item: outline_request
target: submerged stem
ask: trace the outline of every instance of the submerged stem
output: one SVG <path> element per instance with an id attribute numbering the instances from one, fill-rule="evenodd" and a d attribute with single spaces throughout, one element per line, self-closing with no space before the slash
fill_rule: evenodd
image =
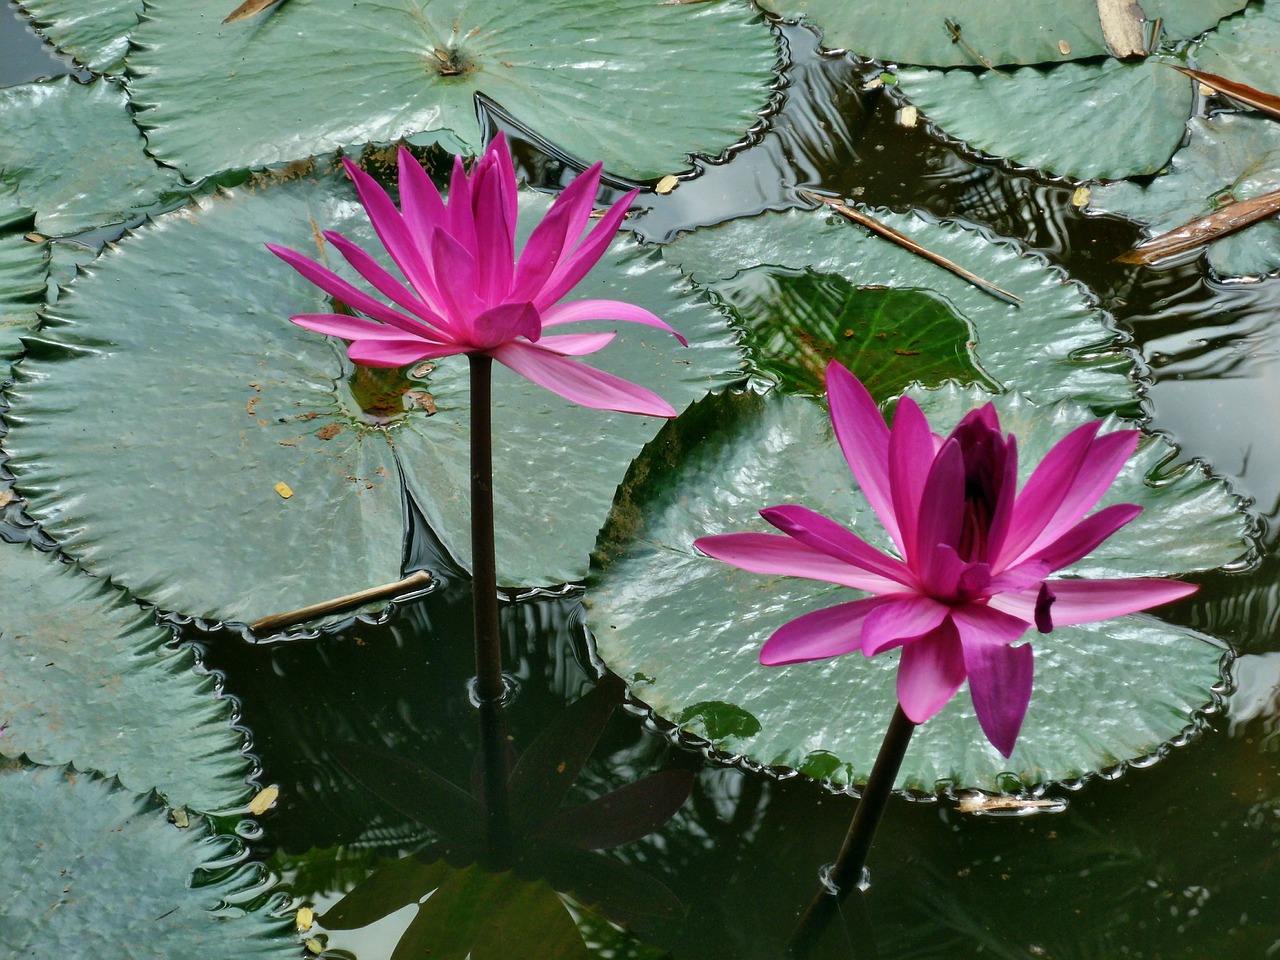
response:
<path id="1" fill-rule="evenodd" d="M 896 708 L 838 856 L 827 876 L 829 888 L 819 892 L 806 910 L 788 948 L 788 955 L 795 957 L 805 956 L 814 945 L 834 911 L 852 890 L 859 887 L 868 854 L 916 724 L 908 718 L 899 703 Z"/>

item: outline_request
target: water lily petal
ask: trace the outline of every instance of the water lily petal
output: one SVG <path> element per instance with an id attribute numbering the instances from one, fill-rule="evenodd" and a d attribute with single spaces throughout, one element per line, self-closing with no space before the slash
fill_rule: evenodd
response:
<path id="1" fill-rule="evenodd" d="M 572 251 L 589 219 L 597 193 L 603 164 L 596 164 L 577 177 L 561 192 L 546 215 L 533 230 L 520 255 L 516 268 L 511 295 L 515 297 L 535 299 L 562 260 Z"/>
<path id="2" fill-rule="evenodd" d="M 488 163 L 478 166 L 472 177 L 477 249 L 485 253 L 478 258 L 480 297 L 485 303 L 496 303 L 506 299 L 512 284 L 514 265 L 514 239 L 516 223 L 513 216 L 515 181 L 503 133 L 499 133 L 484 156 Z"/>
<path id="3" fill-rule="evenodd" d="M 477 242 L 472 186 L 461 157 L 456 155 L 452 168 L 447 201 L 445 230 L 473 259 L 477 259 L 480 252 Z M 443 275 L 449 278 L 448 283 L 441 285 L 442 291 L 456 281 L 445 271 Z M 486 163 L 486 158 L 482 157 L 479 163 Z M 438 261 L 436 267 L 439 272 Z"/>
<path id="4" fill-rule="evenodd" d="M 1030 643 L 1012 647 L 1006 638 L 1016 630 L 1019 637 L 1028 628 L 1028 624 L 986 607 L 970 607 L 954 618 L 960 636 L 971 695 L 979 722 L 989 741 L 1007 758 L 1012 752 L 1029 704 L 1033 686 L 1034 656 Z"/>
<path id="5" fill-rule="evenodd" d="M 592 408 L 661 417 L 675 417 L 675 411 L 666 401 L 651 391 L 623 379 L 531 344 L 516 341 L 503 344 L 487 352 L 494 358 L 527 379 L 581 405 Z"/>
<path id="6" fill-rule="evenodd" d="M 879 409 L 863 385 L 846 368 L 833 360 L 825 370 L 831 418 L 835 434 L 851 470 L 872 507 L 899 551 L 904 553 L 904 544 L 894 509 L 889 477 L 889 449 L 890 432 Z"/>
<path id="7" fill-rule="evenodd" d="M 472 252 L 446 231 L 438 230 L 432 235 L 432 258 L 441 276 L 449 277 L 449 282 L 442 285 L 440 291 L 445 308 L 444 313 L 455 320 L 454 333 L 460 339 L 469 341 L 473 333 L 471 321 L 485 308 L 477 294 L 478 278 L 476 259 Z"/>
<path id="8" fill-rule="evenodd" d="M 568 257 L 563 257 L 535 299 L 540 308 L 553 303 L 569 293 L 601 258 L 616 234 L 626 213 L 639 191 L 632 191 L 611 206 L 606 213 Z"/>
<path id="9" fill-rule="evenodd" d="M 370 254 L 335 231 L 325 231 L 323 235 L 361 276 L 386 297 L 423 320 L 442 330 L 452 330 L 449 321 L 434 311 L 412 291 L 381 266 Z"/>
<path id="10" fill-rule="evenodd" d="M 533 343 L 541 337 L 542 324 L 537 310 L 528 302 L 502 304 L 484 311 L 475 318 L 472 324 L 471 342 L 478 350 L 487 350 L 522 336 Z"/>
<path id="11" fill-rule="evenodd" d="M 449 342 L 437 336 L 435 332 L 423 327 L 422 334 L 408 334 L 401 328 L 342 314 L 300 314 L 290 317 L 291 321 L 307 329 L 348 340 L 399 340 L 413 337 L 428 345 L 444 345 Z"/>
<path id="12" fill-rule="evenodd" d="M 902 595 L 903 587 L 895 581 L 862 571 L 828 554 L 808 546 L 788 536 L 768 533 L 744 532 L 708 536 L 697 539 L 693 545 L 706 555 L 754 573 L 808 578 L 869 591 L 880 595 Z"/>
<path id="13" fill-rule="evenodd" d="M 925 722 L 946 704 L 960 687 L 966 676 L 963 652 L 955 626 L 947 618 L 935 631 L 904 646 L 897 676 L 897 694 L 899 702 L 908 718 L 917 724 Z"/>
<path id="14" fill-rule="evenodd" d="M 903 554 L 908 563 L 915 565 L 917 548 L 928 552 L 938 542 L 956 543 L 958 539 L 958 525 L 955 535 L 944 541 L 933 540 L 931 536 L 922 542 L 919 530 L 922 509 L 932 510 L 939 505 L 923 503 L 925 488 L 940 452 L 935 452 L 934 436 L 924 415 L 917 404 L 907 396 L 898 401 L 888 445 L 889 480 L 894 513 L 901 533 Z M 959 521 L 963 490 L 963 462 L 959 455 L 959 446 L 953 441 L 951 445 L 955 452 L 954 463 L 945 467 L 948 478 L 959 470 L 961 500 L 949 494 L 946 514 Z M 946 480 L 947 489 L 952 489 L 957 481 Z M 944 516 L 935 510 L 934 521 Z M 935 485 L 944 483 L 940 478 Z"/>
<path id="15" fill-rule="evenodd" d="M 759 655 L 760 664 L 773 666 L 831 658 L 859 650 L 862 640 L 862 630 L 867 616 L 881 605 L 890 601 L 886 598 L 872 597 L 840 604 L 809 613 L 788 622 L 774 632 L 764 644 Z"/>
<path id="16" fill-rule="evenodd" d="M 688 341 L 677 331 L 651 312 L 639 306 L 621 301 L 602 299 L 588 299 L 553 305 L 542 311 L 542 323 L 544 327 L 573 322 L 592 320 L 619 320 L 653 326 L 671 333 L 686 347 Z"/>
<path id="17" fill-rule="evenodd" d="M 1116 504 L 1103 509 L 1072 527 L 1056 540 L 1028 555 L 1027 560 L 1047 563 L 1053 571 L 1074 563 L 1085 556 L 1118 530 L 1130 522 L 1141 513 L 1142 507 L 1131 504 Z"/>
<path id="18" fill-rule="evenodd" d="M 965 475 L 963 457 L 959 443 L 952 439 L 945 442 L 920 485 L 916 480 L 902 481 L 902 486 L 915 485 L 920 491 L 917 509 L 918 516 L 913 540 L 904 522 L 904 534 L 907 538 L 907 561 L 921 577 L 930 593 L 941 596 L 950 596 L 956 588 L 957 570 L 949 552 L 939 548 L 950 547 L 954 551 L 959 544 L 964 522 Z M 895 484 L 898 469 L 904 469 L 909 460 L 901 460 L 902 468 L 894 460 L 895 444 L 891 439 L 891 467 L 895 472 Z M 894 439 L 900 435 L 895 420 Z"/>
<path id="19" fill-rule="evenodd" d="M 869 657 L 905 644 L 909 645 L 935 630 L 948 618 L 951 608 L 928 597 L 919 595 L 907 595 L 896 598 L 893 603 L 879 607 L 864 626 L 863 653 Z"/>
<path id="20" fill-rule="evenodd" d="M 355 341 L 348 346 L 348 355 L 352 361 L 363 365 L 388 368 L 399 367 L 422 360 L 443 357 L 460 352 L 458 346 L 451 344 L 436 345 L 417 338 L 405 337 L 401 339 L 364 339 Z"/>
<path id="21" fill-rule="evenodd" d="M 862 570 L 879 575 L 913 589 L 918 587 L 917 579 L 903 561 L 881 553 L 852 531 L 837 522 L 802 505 L 786 504 L 767 508 L 761 511 L 761 516 L 772 525 L 797 540 Z"/>
<path id="22" fill-rule="evenodd" d="M 1190 595 L 1198 589 L 1197 585 L 1178 581 L 1150 578 L 1124 578 L 1111 580 L 1055 579 L 1047 582 L 1055 598 L 1048 612 L 1054 626 L 1066 626 L 1094 622 L 1141 611 Z M 1028 620 L 1034 616 L 1036 594 L 1006 594 L 993 599 L 989 605 Z"/>
<path id="23" fill-rule="evenodd" d="M 579 356 L 593 353 L 601 349 L 614 339 L 618 334 L 611 333 L 573 334 L 542 336 L 538 341 L 538 345 L 542 349 L 565 356 Z"/>
<path id="24" fill-rule="evenodd" d="M 410 236 L 418 238 L 417 251 L 425 255 L 429 250 L 429 239 L 434 230 L 443 224 L 447 215 L 446 205 L 435 184 L 407 148 L 401 146 L 398 151 L 398 181 L 402 219 Z"/>

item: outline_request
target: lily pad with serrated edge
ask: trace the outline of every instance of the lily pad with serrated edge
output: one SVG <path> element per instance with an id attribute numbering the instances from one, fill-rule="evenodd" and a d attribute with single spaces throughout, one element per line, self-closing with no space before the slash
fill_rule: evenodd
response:
<path id="1" fill-rule="evenodd" d="M 214 840 L 201 820 L 184 829 L 168 822 L 168 810 L 153 798 L 129 792 L 114 782 L 64 769 L 0 764 L 0 869 L 7 881 L 0 896 L 0 953 L 29 960 L 64 960 L 68 957 L 93 956 L 237 958 L 293 958 L 299 955 L 291 921 L 270 916 L 265 909 L 216 914 L 220 901 L 244 895 L 258 874 L 225 869 L 240 860 L 235 839 Z M 218 881 L 200 884 L 192 880 L 207 867 L 217 867 Z"/>
<path id="2" fill-rule="evenodd" d="M 224 10 L 183 0 L 155 0 L 133 37 L 129 84 L 136 112 L 154 154 L 193 178 L 225 169 L 258 166 L 325 153 L 355 143 L 392 140 L 424 130 L 449 129 L 475 153 L 482 146 L 472 98 L 482 91 L 527 125 L 554 138 L 560 147 L 587 162 L 602 160 L 616 174 L 648 178 L 683 169 L 690 152 L 717 154 L 743 138 L 769 102 L 777 54 L 773 33 L 745 0 L 673 5 L 641 0 L 549 0 L 534 5 L 516 0 L 398 0 L 379 4 L 289 3 L 262 18 L 221 26 Z"/>
<path id="3" fill-rule="evenodd" d="M 758 734 L 725 737 L 718 747 L 762 764 L 800 769 L 841 783 L 865 781 L 894 708 L 897 654 L 867 658 L 859 654 L 783 667 L 763 667 L 756 657 L 771 632 L 803 613 L 863 596 L 857 591 L 803 579 L 755 575 L 700 555 L 691 545 L 698 536 L 768 528 L 756 511 L 781 502 L 802 503 L 847 524 L 880 548 L 888 541 L 853 480 L 821 404 L 800 397 L 747 394 L 710 397 L 673 426 L 637 465 L 644 482 L 623 492 L 620 509 L 598 541 L 599 567 L 588 584 L 587 613 L 599 658 L 624 678 L 644 674 L 634 693 L 661 716 L 674 721 L 694 705 L 714 701 L 733 705 L 759 721 Z M 1007 761 L 985 740 L 966 688 L 914 734 L 897 785 L 928 791 L 949 787 L 992 790 L 1073 779 L 1155 752 L 1187 731 L 1197 711 L 1210 703 L 1225 648 L 1218 642 L 1143 614 L 1030 636 L 1036 655 L 1035 691 L 1015 751 Z M 1067 574 L 1093 577 L 1167 575 L 1212 568 L 1237 559 L 1245 550 L 1246 522 L 1232 493 L 1197 467 L 1166 468 L 1173 449 L 1161 438 L 1147 438 L 1103 502 L 1137 502 L 1145 512 Z M 995 397 L 1003 427 L 1018 437 L 1022 480 L 1054 442 L 1090 415 L 1075 403 L 1038 408 L 1020 397 Z M 989 399 L 980 390 L 952 388 L 918 394 L 936 431 L 946 432 L 964 412 Z"/>
<path id="4" fill-rule="evenodd" d="M 735 221 L 685 235 L 664 248 L 664 256 L 714 293 L 725 289 L 727 298 L 744 282 L 739 271 L 808 270 L 816 274 L 841 278 L 850 285 L 921 290 L 953 312 L 972 332 L 962 364 L 976 366 L 979 380 L 1019 391 L 1039 401 L 1074 398 L 1099 410 L 1136 409 L 1135 385 L 1129 378 L 1132 362 L 1118 349 L 1109 318 L 1095 307 L 1084 291 L 1039 257 L 1023 253 L 1013 242 L 993 240 L 979 231 L 878 210 L 872 215 L 924 246 L 1023 299 L 1022 305 L 1011 304 L 898 246 L 831 214 L 795 211 Z M 779 306 L 781 313 L 803 314 L 801 305 Z"/>
<path id="5" fill-rule="evenodd" d="M 1252 115 L 1219 115 L 1207 119 L 1193 118 L 1189 125 L 1190 143 L 1173 156 L 1169 171 L 1144 186 L 1130 182 L 1107 184 L 1093 189 L 1088 206 L 1090 212 L 1117 214 L 1146 223 L 1149 236 L 1164 234 L 1236 200 L 1246 200 L 1280 189 L 1280 122 Z M 1209 243 L 1207 250 L 1208 264 L 1217 275 L 1231 277 L 1261 275 L 1280 269 L 1280 223 L 1273 216 Z"/>
<path id="6" fill-rule="evenodd" d="M 1154 173 L 1161 169 L 1179 146 L 1191 111 L 1193 98 L 1190 80 L 1156 59 L 1131 64 L 1109 59 L 1092 64 L 1066 63 L 1048 70 L 1031 67 L 1002 72 L 988 70 L 905 68 L 894 72 L 903 94 L 946 133 L 988 154 L 1008 159 L 1013 163 L 1079 179 L 1112 179 Z"/>
<path id="7" fill-rule="evenodd" d="M 122 70 L 124 57 L 128 50 L 128 35 L 136 25 L 144 7 L 142 0 L 22 0 L 19 6 L 34 22 L 44 36 L 56 47 L 96 73 L 119 74 Z"/>
<path id="8" fill-rule="evenodd" d="M 1108 55 L 1095 0 L 1062 0 L 1051 5 L 1014 0 L 874 0 L 852 3 L 842 0 L 763 0 L 764 8 L 787 17 L 803 16 L 821 29 L 825 47 L 845 49 L 880 60 L 935 66 L 971 66 L 1050 63 Z M 1161 20 L 1165 40 L 1187 39 L 1210 29 L 1222 18 L 1244 8 L 1242 0 L 1144 0 L 1141 7 L 1147 21 Z"/>
<path id="9" fill-rule="evenodd" d="M 6 192 L 0 187 L 0 380 L 8 376 L 9 361 L 22 354 L 21 337 L 34 329 L 39 321 L 39 311 L 44 306 L 50 262 L 49 244 L 43 240 L 27 238 L 33 227 L 33 212 L 22 207 L 12 192 Z"/>
<path id="10" fill-rule="evenodd" d="M 188 191 L 175 170 L 161 166 L 145 154 L 143 138 L 131 120 L 125 91 L 116 83 L 102 79 L 86 85 L 64 78 L 0 89 L 0 183 L 12 184 L 21 203 L 36 212 L 36 228 L 46 235 L 65 236 L 99 227 L 139 219 L 142 215 L 179 202 Z"/>
<path id="11" fill-rule="evenodd" d="M 1192 51 L 1197 68 L 1273 94 L 1280 94 L 1280 11 L 1273 5 L 1255 5 L 1248 6 L 1240 15 L 1225 20 L 1206 36 Z"/>
<path id="12" fill-rule="evenodd" d="M 251 620 L 399 579 L 405 539 L 405 485 L 446 547 L 465 564 L 469 555 L 469 473 L 466 359 L 454 357 L 418 369 L 419 380 L 396 373 L 355 377 L 339 342 L 290 324 L 291 314 L 332 310 L 324 295 L 263 248 L 268 240 L 314 254 L 317 229 L 335 229 L 376 250 L 376 240 L 346 178 L 323 172 L 317 179 L 256 186 L 214 196 L 149 224 L 104 253 L 67 288 L 18 373 L 5 446 L 32 514 L 86 567 L 166 609 L 211 619 Z M 495 498 L 500 582 L 509 585 L 546 585 L 583 578 L 591 546 L 628 464 L 661 425 L 654 419 L 580 408 L 498 366 L 494 387 Z M 616 340 L 588 361 L 656 391 L 678 410 L 712 390 L 742 379 L 741 357 L 724 317 L 655 255 L 623 237 L 569 297 L 626 299 L 652 309 L 690 339 L 688 350 L 662 331 L 628 324 L 593 326 L 621 330 Z M 531 193 L 521 197 L 523 237 L 548 207 L 548 199 Z"/>
<path id="13" fill-rule="evenodd" d="M 13 758 L 23 753 L 34 761 L 52 765 L 69 763 L 119 778 L 130 790 L 158 790 L 170 803 L 205 810 L 221 810 L 244 800 L 249 763 L 241 753 L 244 738 L 232 728 L 232 705 L 218 696 L 213 677 L 196 673 L 193 653 L 168 646 L 169 633 L 120 591 L 26 545 L 0 544 L 0 578 L 7 598 L 0 613 L 0 716 L 8 725 L 0 739 L 0 753 Z"/>

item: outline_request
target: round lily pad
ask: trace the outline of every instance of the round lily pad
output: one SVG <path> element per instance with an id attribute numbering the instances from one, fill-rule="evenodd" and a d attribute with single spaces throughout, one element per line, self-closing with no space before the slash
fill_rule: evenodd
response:
<path id="1" fill-rule="evenodd" d="M 129 48 L 128 35 L 136 25 L 144 7 L 142 0 L 23 0 L 19 5 L 54 46 L 94 72 L 116 74 L 122 71 L 124 57 Z"/>
<path id="2" fill-rule="evenodd" d="M 1096 0 L 1061 0 L 1051 6 L 1014 0 L 869 0 L 852 4 L 844 0 L 764 0 L 763 7 L 786 17 L 804 16 L 820 27 L 825 45 L 888 61 L 935 66 L 981 66 L 1048 63 L 1101 56 L 1111 53 L 1105 40 Z M 1162 20 L 1165 40 L 1191 38 L 1213 27 L 1221 18 L 1244 8 L 1242 0 L 1144 0 L 1141 9 L 1147 21 Z"/>
<path id="3" fill-rule="evenodd" d="M 702 556 L 691 545 L 698 536 L 770 528 L 757 515 L 758 509 L 783 502 L 802 503 L 854 528 L 881 549 L 888 540 L 851 476 L 821 404 L 795 396 L 732 394 L 708 399 L 687 413 L 636 473 L 644 482 L 626 491 L 598 544 L 599 566 L 588 585 L 587 612 L 599 656 L 610 669 L 633 682 L 633 692 L 659 715 L 711 740 L 728 753 L 843 783 L 864 782 L 894 709 L 897 655 L 845 657 L 773 668 L 759 665 L 758 650 L 776 628 L 805 613 L 866 595 L 857 591 L 804 579 L 755 575 Z M 1002 790 L 1080 777 L 1153 752 L 1188 729 L 1196 711 L 1210 703 L 1225 647 L 1186 628 L 1137 615 L 1030 636 L 1036 659 L 1035 689 L 1017 746 L 1006 761 L 981 733 L 966 689 L 915 733 L 897 785 L 927 791 L 955 788 Z M 1227 487 L 1190 465 L 1170 472 L 1163 464 L 1174 450 L 1161 438 L 1147 438 L 1103 502 L 1138 502 L 1145 512 L 1066 576 L 1158 576 L 1216 567 L 1244 553 L 1245 520 Z M 1022 480 L 1056 440 L 1090 416 L 1074 403 L 1045 409 L 1013 395 L 994 398 L 1004 428 L 1017 436 Z M 946 432 L 964 412 L 989 399 L 980 390 L 952 387 L 919 395 L 936 431 Z M 734 723 L 710 723 L 707 705 Z"/>
<path id="4" fill-rule="evenodd" d="M 465 565 L 469 554 L 469 472 L 466 359 L 457 357 L 389 372 L 350 367 L 342 344 L 288 322 L 290 315 L 333 310 L 322 293 L 264 249 L 268 241 L 316 254 L 316 231 L 331 228 L 374 250 L 378 244 L 346 178 L 322 172 L 317 178 L 251 187 L 212 197 L 155 221 L 107 251 L 70 284 L 18 373 L 6 446 L 32 514 L 81 563 L 162 607 L 205 618 L 249 621 L 399 579 L 406 536 L 406 490 L 450 552 Z M 495 494 L 500 581 L 508 585 L 545 585 L 583 578 L 591 546 L 628 465 L 661 424 L 655 419 L 579 408 L 499 366 L 494 387 Z M 631 326 L 587 362 L 645 385 L 680 410 L 710 390 L 741 379 L 741 358 L 724 317 L 653 253 L 623 237 L 569 297 L 634 301 L 663 317 L 691 341 L 687 350 L 667 333 L 636 325 L 585 325 L 599 331 Z M 521 199 L 523 236 L 548 207 L 548 199 L 530 192 Z"/>
<path id="5" fill-rule="evenodd" d="M 55 80 L 0 89 L 0 182 L 15 186 L 19 200 L 36 212 L 36 228 L 45 235 L 64 236 L 102 226 L 134 220 L 165 205 L 173 206 L 187 191 L 176 171 L 159 165 L 145 154 L 143 137 L 132 123 L 123 87 L 104 78 L 86 85 L 64 76 Z"/>
<path id="6" fill-rule="evenodd" d="M 9 361 L 22 353 L 21 336 L 32 331 L 38 323 L 38 312 L 44 305 L 50 257 L 49 243 L 35 238 L 28 240 L 28 234 L 33 228 L 34 212 L 22 207 L 12 191 L 7 192 L 0 188 L 0 379 L 7 377 Z"/>
<path id="7" fill-rule="evenodd" d="M 116 783 L 62 769 L 0 765 L 0 868 L 7 881 L 0 897 L 0 948 L 4 955 L 32 960 L 62 960 L 73 956 L 296 958 L 299 948 L 292 935 L 292 922 L 257 911 L 231 915 L 214 913 L 221 900 L 243 895 L 248 884 L 243 873 L 234 872 L 216 883 L 196 885 L 192 875 L 229 853 L 229 842 L 212 842 L 207 829 L 198 821 L 185 829 L 168 822 L 168 810 L 155 799 L 127 792 Z"/>
<path id="8" fill-rule="evenodd" d="M 1280 47 L 1280 11 L 1274 6 L 1254 4 L 1245 9 L 1241 14 L 1224 21 L 1206 36 L 1194 50 L 1195 64 L 1199 69 L 1248 85 L 1267 93 L 1280 94 L 1280 74 L 1277 70 Z"/>
<path id="9" fill-rule="evenodd" d="M 1023 300 L 1012 304 L 898 246 L 836 216 L 802 211 L 767 214 L 684 235 L 664 248 L 664 256 L 714 293 L 751 281 L 760 290 L 764 284 L 738 276 L 740 271 L 793 272 L 800 270 L 841 278 L 853 286 L 921 290 L 955 314 L 970 330 L 963 362 L 975 365 L 981 381 L 1015 389 L 1039 401 L 1074 398 L 1099 410 L 1134 409 L 1135 393 L 1129 358 L 1119 349 L 1108 317 L 1063 273 L 1007 241 L 996 241 L 976 230 L 878 210 L 872 214 L 887 225 Z M 804 304 L 785 304 L 775 309 L 799 317 L 807 311 Z M 820 342 L 831 334 L 806 325 L 805 332 Z"/>
<path id="10" fill-rule="evenodd" d="M 172 804 L 213 811 L 226 808 L 244 800 L 249 763 L 242 754 L 243 737 L 233 729 L 231 703 L 218 697 L 214 678 L 197 673 L 191 649 L 178 650 L 168 645 L 169 633 L 119 590 L 29 546 L 0 544 L 0 573 L 7 599 L 0 617 L 0 718 L 8 724 L 0 741 L 0 753 L 13 757 L 24 754 L 36 762 L 53 765 L 69 763 L 116 777 L 136 791 L 158 790 Z"/>
<path id="11" fill-rule="evenodd" d="M 946 133 L 980 150 L 1025 166 L 1079 179 L 1114 179 L 1159 172 L 1179 146 L 1192 108 L 1192 87 L 1187 78 L 1155 59 L 1132 64 L 1109 59 L 1087 64 L 1067 63 L 1048 70 L 1030 67 L 1001 72 L 986 70 L 905 68 L 894 73 L 905 96 Z"/>
<path id="12" fill-rule="evenodd" d="M 1173 156 L 1169 172 L 1144 185 L 1128 182 L 1109 183 L 1093 190 L 1088 209 L 1094 212 L 1119 214 L 1148 224 L 1146 232 L 1153 237 L 1174 230 L 1235 200 L 1246 200 L 1280 189 L 1280 123 L 1264 116 L 1227 114 L 1206 118 L 1193 118 L 1189 125 L 1190 143 Z M 1207 252 L 1209 265 L 1218 276 L 1254 276 L 1280 269 L 1280 223 L 1273 216 L 1209 243 Z"/>
<path id="13" fill-rule="evenodd" d="M 288 3 L 259 18 L 222 26 L 225 10 L 184 0 L 156 0 L 132 37 L 138 48 L 130 57 L 130 90 L 153 153 L 193 178 L 221 170 L 293 160 L 368 141 L 386 141 L 429 130 L 449 129 L 474 153 L 482 146 L 473 99 L 482 91 L 523 122 L 586 162 L 604 160 L 610 170 L 626 176 L 653 177 L 686 168 L 689 152 L 717 155 L 743 137 L 770 99 L 777 51 L 770 28 L 745 0 L 673 5 L 641 0 L 550 0 L 535 4 L 512 0 L 417 0 L 396 4 Z"/>

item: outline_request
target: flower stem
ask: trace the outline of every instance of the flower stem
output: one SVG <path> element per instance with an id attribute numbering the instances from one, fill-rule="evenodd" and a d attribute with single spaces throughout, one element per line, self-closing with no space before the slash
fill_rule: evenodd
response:
<path id="1" fill-rule="evenodd" d="M 474 642 L 477 679 L 476 693 L 481 705 L 481 741 L 486 819 L 486 833 L 491 861 L 500 868 L 511 843 L 510 813 L 507 787 L 505 739 L 501 734 L 501 706 L 505 691 L 502 673 L 502 656 L 498 606 L 494 527 L 491 408 L 492 359 L 486 355 L 470 354 L 471 441 L 470 446 Z"/>
<path id="2" fill-rule="evenodd" d="M 868 854 L 916 724 L 908 718 L 899 703 L 896 708 L 838 856 L 827 876 L 828 888 L 818 893 L 805 912 L 788 948 L 788 955 L 795 957 L 804 956 L 811 949 L 834 910 L 853 890 L 859 887 Z"/>

